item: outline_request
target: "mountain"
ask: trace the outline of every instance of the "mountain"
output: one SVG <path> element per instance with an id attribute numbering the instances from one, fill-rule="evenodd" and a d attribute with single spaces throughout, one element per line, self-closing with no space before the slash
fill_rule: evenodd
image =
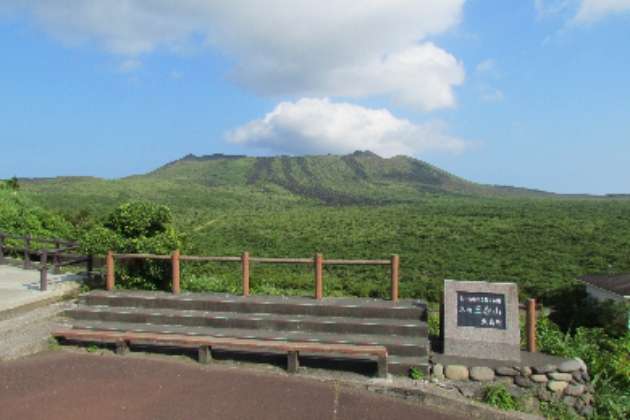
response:
<path id="1" fill-rule="evenodd" d="M 530 197 L 541 197 L 554 195 L 546 192 L 513 187 L 482 185 L 465 180 L 420 160 L 405 156 L 383 158 L 369 151 L 359 151 L 341 156 L 337 155 L 253 157 L 217 154 L 200 156 L 190 154 L 146 174 L 132 176 L 116 180 L 107 180 L 90 177 L 68 177 L 22 180 L 26 190 L 35 193 L 35 197 L 54 207 L 68 208 L 70 200 L 73 207 L 111 204 L 135 198 L 155 200 L 177 207 L 185 202 L 187 206 L 218 207 L 240 206 L 243 202 L 262 201 L 280 206 L 299 201 L 331 205 L 375 205 L 416 202 L 432 195 Z"/>
<path id="2" fill-rule="evenodd" d="M 581 275 L 630 271 L 628 252 L 630 202 L 629 198 L 564 196 L 511 187 L 490 186 L 472 183 L 419 160 L 401 156 L 385 159 L 368 152 L 357 152 L 346 156 L 258 157 L 214 155 L 206 156 L 188 155 L 148 173 L 115 180 L 70 177 L 40 180 L 24 180 L 19 195 L 48 210 L 59 210 L 73 225 L 86 226 L 124 201 L 148 200 L 170 206 L 177 229 L 183 234 L 187 255 L 238 255 L 245 250 L 263 257 L 304 257 L 320 251 L 330 258 L 383 258 L 395 253 L 401 256 L 401 295 L 438 300 L 443 278 L 517 282 L 523 295 L 550 297 Z M 379 267 L 336 267 L 326 272 L 327 292 L 345 295 L 378 297 L 387 295 L 387 274 Z M 261 294 L 311 292 L 312 272 L 304 267 L 257 265 L 252 280 Z M 188 277 L 211 284 L 214 291 L 234 291 L 239 277 L 233 266 L 217 264 L 187 264 Z M 32 226 L 32 218 L 19 216 L 21 229 Z M 50 217 L 45 216 L 41 227 L 48 229 Z"/>

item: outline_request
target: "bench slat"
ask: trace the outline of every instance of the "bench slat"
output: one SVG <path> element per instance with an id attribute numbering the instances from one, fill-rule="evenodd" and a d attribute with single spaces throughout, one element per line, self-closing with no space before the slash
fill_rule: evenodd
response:
<path id="1" fill-rule="evenodd" d="M 303 342 L 277 342 L 265 340 L 245 339 L 202 336 L 190 336 L 174 334 L 159 334 L 135 332 L 122 332 L 79 330 L 70 329 L 53 331 L 53 336 L 86 341 L 90 340 L 114 343 L 119 341 L 140 342 L 147 344 L 159 344 L 181 346 L 191 346 L 196 347 L 201 346 L 238 348 L 243 349 L 264 349 L 277 350 L 285 352 L 291 351 L 319 353 L 335 353 L 353 355 L 370 355 L 380 357 L 387 357 L 387 350 L 384 346 L 340 344 L 330 344 Z"/>

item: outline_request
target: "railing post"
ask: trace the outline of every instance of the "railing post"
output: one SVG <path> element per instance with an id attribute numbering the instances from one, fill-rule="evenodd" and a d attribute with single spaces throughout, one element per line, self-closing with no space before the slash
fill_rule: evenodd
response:
<path id="1" fill-rule="evenodd" d="M 397 303 L 399 296 L 399 269 L 400 259 L 398 255 L 392 255 L 391 258 L 391 299 L 393 303 Z"/>
<path id="2" fill-rule="evenodd" d="M 46 291 L 48 287 L 48 268 L 47 263 L 48 255 L 48 251 L 44 250 L 41 254 L 40 259 L 40 291 Z"/>
<path id="3" fill-rule="evenodd" d="M 172 267 L 172 290 L 173 294 L 180 294 L 180 250 L 174 250 L 171 257 Z"/>
<path id="4" fill-rule="evenodd" d="M 32 265 L 31 266 L 30 252 L 30 248 L 32 236 L 29 234 L 24 237 L 24 269 L 30 269 Z"/>
<path id="5" fill-rule="evenodd" d="M 4 264 L 4 246 L 5 236 L 4 234 L 0 234 L 0 264 Z"/>
<path id="6" fill-rule="evenodd" d="M 250 294 L 250 257 L 248 251 L 243 252 L 241 257 L 242 271 L 242 282 L 243 296 L 248 297 Z"/>
<path id="7" fill-rule="evenodd" d="M 536 310 L 536 299 L 528 299 L 527 306 L 527 320 L 526 324 L 527 332 L 527 348 L 528 352 L 536 352 L 537 350 L 536 335 L 537 337 L 536 330 L 537 319 Z"/>
<path id="8" fill-rule="evenodd" d="M 53 272 L 55 274 L 59 274 L 60 270 L 59 264 L 60 264 L 59 250 L 61 246 L 59 239 L 55 239 L 55 250 L 53 258 L 53 267 L 54 265 Z"/>
<path id="9" fill-rule="evenodd" d="M 315 272 L 315 299 L 320 300 L 323 298 L 323 256 L 321 253 L 317 253 L 314 258 Z"/>
<path id="10" fill-rule="evenodd" d="M 94 258 L 91 254 L 87 256 L 86 266 L 87 276 L 88 280 L 92 280 L 92 274 L 94 266 Z"/>
<path id="11" fill-rule="evenodd" d="M 114 257 L 112 251 L 108 251 L 106 258 L 106 290 L 110 291 L 113 290 L 115 282 L 115 276 Z"/>

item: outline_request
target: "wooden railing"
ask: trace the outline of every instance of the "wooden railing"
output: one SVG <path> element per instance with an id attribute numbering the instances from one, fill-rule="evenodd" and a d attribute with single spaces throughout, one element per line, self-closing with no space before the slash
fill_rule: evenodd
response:
<path id="1" fill-rule="evenodd" d="M 52 259 L 53 274 L 59 274 L 61 267 L 86 263 L 88 275 L 93 269 L 93 257 L 69 252 L 78 250 L 79 246 L 77 242 L 60 239 L 34 237 L 31 235 L 17 235 L 4 232 L 0 232 L 0 264 L 5 264 L 7 255 L 11 253 L 22 256 L 24 269 L 29 269 L 33 268 L 33 262 L 32 257 L 37 256 L 39 260 L 37 267 L 40 272 L 40 290 L 45 291 L 48 287 L 49 260 Z M 11 246 L 7 245 L 7 239 L 23 243 L 23 246 Z M 54 248 L 44 248 L 34 247 L 33 244 L 52 244 Z"/>
<path id="2" fill-rule="evenodd" d="M 526 308 L 526 322 L 527 344 L 527 350 L 530 352 L 537 352 L 537 305 L 535 299 L 528 299 L 528 300 L 525 306 Z"/>
<path id="3" fill-rule="evenodd" d="M 325 259 L 321 253 L 317 253 L 313 258 L 279 258 L 253 257 L 247 252 L 243 252 L 241 256 L 193 256 L 183 255 L 177 250 L 168 255 L 142 254 L 117 254 L 112 251 L 108 252 L 106 259 L 106 290 L 113 290 L 115 283 L 115 260 L 122 260 L 135 259 L 171 261 L 172 271 L 172 291 L 175 295 L 180 293 L 180 261 L 209 262 L 237 262 L 241 264 L 242 291 L 243 296 L 250 296 L 250 273 L 251 263 L 276 264 L 297 264 L 312 265 L 314 269 L 314 298 L 320 301 L 323 297 L 323 266 L 328 265 L 370 265 L 389 266 L 391 277 L 391 300 L 397 303 L 399 294 L 399 273 L 400 259 L 398 255 L 392 255 L 390 259 L 372 260 Z"/>

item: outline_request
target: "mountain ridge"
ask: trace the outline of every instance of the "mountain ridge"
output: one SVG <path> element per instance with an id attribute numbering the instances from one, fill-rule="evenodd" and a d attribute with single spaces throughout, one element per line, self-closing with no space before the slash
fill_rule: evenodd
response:
<path id="1" fill-rule="evenodd" d="M 207 155 L 187 154 L 146 173 L 111 180 L 84 176 L 24 180 L 24 189 L 39 201 L 49 203 L 58 208 L 66 208 L 72 201 L 75 208 L 84 205 L 98 207 L 95 203 L 110 208 L 120 202 L 132 200 L 149 200 L 179 208 L 185 201 L 190 207 L 219 208 L 234 208 L 247 204 L 278 209 L 297 204 L 338 206 L 353 205 L 382 205 L 419 203 L 438 196 L 450 197 L 551 198 L 598 198 L 590 195 L 566 195 L 519 187 L 481 184 L 469 181 L 419 159 L 401 155 L 388 158 L 381 157 L 370 151 L 357 151 L 346 155 L 315 155 L 293 156 L 283 155 L 258 157 L 215 153 Z"/>
<path id="2" fill-rule="evenodd" d="M 411 185 L 421 192 L 484 195 L 557 195 L 554 193 L 533 189 L 510 186 L 481 184 L 464 179 L 427 162 L 407 156 L 399 155 L 388 158 L 384 158 L 370 151 L 356 151 L 350 154 L 342 155 L 331 154 L 295 156 L 283 155 L 256 157 L 219 154 L 203 155 L 187 154 L 181 158 L 168 163 L 147 174 L 164 177 L 167 173 L 175 177 L 179 176 L 172 170 L 184 165 L 236 161 L 242 160 L 252 162 L 251 169 L 247 172 L 246 185 L 268 182 L 278 185 L 294 193 L 309 195 L 307 190 L 311 190 L 317 186 L 335 184 L 337 190 L 340 184 L 350 184 L 354 186 L 370 183 L 382 186 L 386 184 L 404 184 Z M 322 170 L 322 166 L 334 170 L 338 180 L 332 180 Z"/>

